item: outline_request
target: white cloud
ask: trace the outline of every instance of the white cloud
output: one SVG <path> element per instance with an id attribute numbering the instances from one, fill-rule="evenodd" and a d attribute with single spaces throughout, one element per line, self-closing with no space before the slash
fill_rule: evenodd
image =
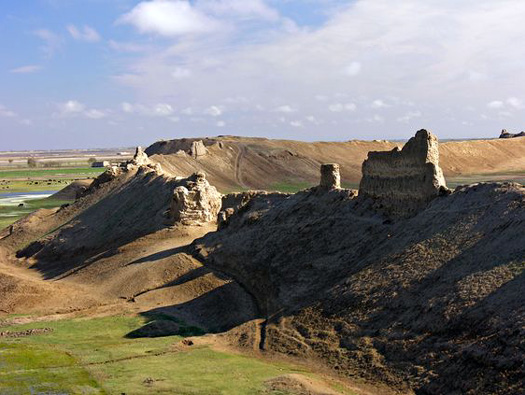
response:
<path id="1" fill-rule="evenodd" d="M 84 104 L 79 102 L 75 100 L 69 100 L 69 101 L 62 103 L 58 103 L 58 108 L 60 112 L 59 114 L 62 116 L 68 116 L 78 114 L 84 112 L 84 111 L 86 107 Z"/>
<path id="2" fill-rule="evenodd" d="M 191 70 L 181 67 L 176 67 L 171 74 L 174 79 L 183 79 L 187 78 L 191 76 Z"/>
<path id="3" fill-rule="evenodd" d="M 397 118 L 397 121 L 400 122 L 407 123 L 411 120 L 415 118 L 418 118 L 422 116 L 422 113 L 419 111 L 414 111 L 406 113 L 402 116 Z"/>
<path id="4" fill-rule="evenodd" d="M 13 118 L 14 118 L 18 116 L 15 112 L 0 104 L 0 117 Z"/>
<path id="5" fill-rule="evenodd" d="M 493 109 L 500 109 L 504 108 L 505 104 L 501 101 L 499 100 L 496 100 L 489 102 L 487 105 L 488 108 Z"/>
<path id="6" fill-rule="evenodd" d="M 284 113 L 292 113 L 297 111 L 298 110 L 289 105 L 283 105 L 278 107 L 274 110 L 277 112 Z"/>
<path id="7" fill-rule="evenodd" d="M 56 117 L 61 118 L 74 118 L 79 117 L 91 119 L 96 120 L 104 118 L 108 116 L 109 111 L 104 111 L 99 109 L 93 108 L 88 108 L 85 104 L 80 102 L 76 100 L 68 100 L 68 101 L 57 104 L 58 113 L 52 114 Z"/>
<path id="8" fill-rule="evenodd" d="M 87 118 L 94 119 L 101 119 L 106 117 L 107 115 L 104 111 L 96 109 L 89 109 L 84 113 Z"/>
<path id="9" fill-rule="evenodd" d="M 205 110 L 205 114 L 209 115 L 213 117 L 217 117 L 223 114 L 223 109 L 217 106 L 211 106 Z"/>
<path id="10" fill-rule="evenodd" d="M 101 38 L 97 31 L 93 28 L 87 25 L 85 25 L 79 29 L 74 25 L 70 24 L 66 28 L 72 37 L 77 40 L 89 42 L 98 42 Z"/>
<path id="11" fill-rule="evenodd" d="M 123 102 L 121 105 L 122 111 L 124 111 L 126 113 L 133 113 L 134 111 L 134 106 L 131 104 L 127 102 Z"/>
<path id="12" fill-rule="evenodd" d="M 142 33 L 150 33 L 173 37 L 183 35 L 209 32 L 215 30 L 220 26 L 218 22 L 196 9 L 186 0 L 154 0 L 152 1 L 144 1 L 135 6 L 130 12 L 120 17 L 116 22 L 120 24 L 128 24 L 132 25 Z"/>
<path id="13" fill-rule="evenodd" d="M 40 71 L 42 67 L 38 65 L 25 65 L 27 66 L 23 66 L 15 68 L 10 70 L 11 73 L 20 74 L 25 74 L 34 73 Z"/>
<path id="14" fill-rule="evenodd" d="M 121 107 L 122 111 L 129 114 L 135 114 L 143 116 L 154 117 L 168 117 L 174 113 L 174 108 L 170 104 L 166 103 L 160 103 L 152 105 L 148 105 L 137 103 L 133 104 L 126 102 L 122 102 Z"/>
<path id="15" fill-rule="evenodd" d="M 291 121 L 290 124 L 291 126 L 296 127 L 301 127 L 303 126 L 302 123 L 303 122 L 297 121 Z"/>
<path id="16" fill-rule="evenodd" d="M 328 107 L 329 111 L 334 112 L 353 111 L 355 111 L 357 107 L 354 103 L 348 103 L 344 104 L 340 103 L 336 103 L 332 104 Z"/>
<path id="17" fill-rule="evenodd" d="M 383 123 L 385 121 L 384 117 L 377 114 L 375 114 L 371 117 L 367 118 L 367 121 L 371 123 Z"/>
<path id="18" fill-rule="evenodd" d="M 478 82 L 487 80 L 487 75 L 483 73 L 471 70 L 471 71 L 468 72 L 468 77 L 470 81 L 474 82 Z"/>
<path id="19" fill-rule="evenodd" d="M 524 107 L 523 101 L 515 97 L 509 97 L 506 101 L 508 105 L 509 105 L 515 109 L 523 109 Z"/>
<path id="20" fill-rule="evenodd" d="M 42 40 L 44 41 L 44 45 L 39 48 L 44 52 L 45 55 L 49 57 L 53 56 L 56 51 L 60 49 L 63 43 L 63 40 L 61 36 L 56 34 L 51 31 L 47 29 L 40 29 L 35 31 L 34 30 L 34 34 Z"/>
<path id="21" fill-rule="evenodd" d="M 196 4 L 205 11 L 219 15 L 240 17 L 243 18 L 255 18 L 272 21 L 277 21 L 280 17 L 278 11 L 270 7 L 262 0 L 201 0 Z"/>
<path id="22" fill-rule="evenodd" d="M 349 64 L 345 69 L 345 71 L 346 75 L 350 76 L 354 76 L 358 75 L 361 71 L 362 65 L 361 67 L 361 63 L 355 61 Z"/>
<path id="23" fill-rule="evenodd" d="M 122 42 L 113 40 L 109 40 L 108 43 L 110 48 L 111 48 L 116 51 L 121 52 L 126 52 L 133 53 L 142 52 L 147 50 L 151 48 L 148 45 L 140 44 L 132 42 Z"/>
<path id="24" fill-rule="evenodd" d="M 383 100 L 377 99 L 371 103 L 371 108 L 375 109 L 379 109 L 387 107 L 389 107 Z"/>
<path id="25" fill-rule="evenodd" d="M 226 126 L 226 122 L 222 121 L 217 121 L 216 126 L 221 128 L 225 126 Z"/>
<path id="26" fill-rule="evenodd" d="M 171 115 L 174 111 L 173 107 L 170 105 L 165 103 L 162 103 L 158 104 L 153 107 L 154 111 L 154 115 L 159 116 L 167 116 Z"/>
<path id="27" fill-rule="evenodd" d="M 424 113 L 425 121 L 442 134 L 452 136 L 456 133 L 478 135 L 488 130 L 487 123 L 480 118 L 467 128 L 454 129 L 454 124 L 473 117 L 469 106 L 490 112 L 491 122 L 504 109 L 516 116 L 520 103 L 505 98 L 520 97 L 515 87 L 525 85 L 525 75 L 519 66 L 525 58 L 525 46 L 518 45 L 525 32 L 520 16 L 525 12 L 525 2 L 518 0 L 497 1 L 492 0 L 438 1 L 403 0 L 394 7 L 389 0 L 369 0 L 341 2 L 337 11 L 328 15 L 325 23 L 287 32 L 270 19 L 252 13 L 245 17 L 236 9 L 242 2 L 199 0 L 194 2 L 180 1 L 178 6 L 218 23 L 234 27 L 225 34 L 220 30 L 207 35 L 195 34 L 180 40 L 154 40 L 156 48 L 130 59 L 128 69 L 118 71 L 127 77 L 119 81 L 135 90 L 137 96 L 162 101 L 169 96 L 179 108 L 192 105 L 195 114 L 201 114 L 209 103 L 228 105 L 228 125 L 240 131 L 246 126 L 267 124 L 270 111 L 286 117 L 285 126 L 293 119 L 299 119 L 314 130 L 314 124 L 305 117 L 312 116 L 328 124 L 335 119 L 346 127 L 337 129 L 355 130 L 359 137 L 366 137 L 369 132 L 379 133 L 379 127 L 369 123 L 392 119 L 392 137 L 407 137 L 404 123 L 415 119 L 419 110 Z M 143 25 L 141 31 L 170 36 L 204 32 L 201 28 L 188 27 L 174 31 L 160 23 L 153 26 Z M 247 97 L 252 105 L 225 101 L 231 97 Z M 133 11 L 144 5 L 175 4 L 171 1 L 157 1 L 141 2 Z M 338 130 L 327 131 L 318 127 L 319 133 L 330 133 L 330 138 L 337 137 Z M 344 116 L 349 111 L 359 111 L 359 117 Z M 314 0 L 306 4 L 322 9 Z M 258 132 L 272 134 L 260 125 Z M 274 0 L 264 2 L 271 6 L 279 3 Z M 354 101 L 354 107 L 345 107 L 348 101 Z M 499 103 L 487 106 L 495 97 Z M 178 13 L 172 25 L 178 26 Z M 244 1 L 244 8 L 254 2 Z M 181 115 L 181 123 L 189 120 Z"/>

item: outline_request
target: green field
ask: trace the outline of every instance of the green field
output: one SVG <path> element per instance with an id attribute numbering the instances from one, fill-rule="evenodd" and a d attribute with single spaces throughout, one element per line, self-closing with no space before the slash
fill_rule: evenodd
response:
<path id="1" fill-rule="evenodd" d="M 9 170 L 0 170 L 0 196 L 5 193 L 27 193 L 49 191 L 57 191 L 64 188 L 76 179 L 94 178 L 106 170 L 102 168 L 76 167 L 78 168 L 65 168 Z M 0 229 L 2 229 L 35 210 L 42 208 L 51 208 L 56 207 L 69 202 L 49 198 L 47 199 L 33 199 L 23 202 L 24 206 L 20 207 L 3 204 L 0 199 Z"/>
<path id="2" fill-rule="evenodd" d="M 130 337 L 129 333 L 135 331 L 148 323 L 148 319 L 140 316 L 118 316 L 112 317 L 42 322 L 11 326 L 0 326 L 0 332 L 18 332 L 35 328 L 50 328 L 51 332 L 19 338 L 0 337 L 0 394 L 40 393 L 103 394 L 133 394 L 156 393 L 191 394 L 249 394 L 268 393 L 263 383 L 268 379 L 290 373 L 298 373 L 309 376 L 313 376 L 309 371 L 285 363 L 269 362 L 257 358 L 213 350 L 207 346 L 181 345 L 182 335 L 155 337 Z M 193 333 L 194 329 L 185 327 L 180 321 L 175 321 L 179 328 L 178 333 Z M 163 316 L 148 318 L 158 324 L 170 319 Z"/>
<path id="3" fill-rule="evenodd" d="M 70 202 L 61 200 L 54 199 L 50 197 L 51 198 L 40 199 L 36 199 L 30 200 L 25 202 L 23 207 L 12 206 L 8 205 L 0 205 L 0 230 L 1 230 L 15 222 L 17 220 L 25 216 L 38 209 L 43 208 L 54 208 Z"/>
<path id="4" fill-rule="evenodd" d="M 61 177 L 70 177 L 73 175 L 77 178 L 82 178 L 95 177 L 105 171 L 105 168 L 78 167 L 80 168 L 64 168 L 42 169 L 7 170 L 0 170 L 0 180 L 5 179 L 16 179 L 29 178 L 33 179 L 38 178 Z"/>
<path id="5" fill-rule="evenodd" d="M 454 188 L 460 185 L 467 185 L 475 183 L 484 182 L 516 182 L 525 185 L 525 172 L 521 171 L 522 172 L 485 174 L 451 177 L 446 177 L 447 184 L 449 188 Z"/>

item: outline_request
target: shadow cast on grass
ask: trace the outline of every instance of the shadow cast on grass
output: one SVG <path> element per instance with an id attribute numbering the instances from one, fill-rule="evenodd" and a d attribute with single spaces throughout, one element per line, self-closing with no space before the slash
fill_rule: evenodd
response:
<path id="1" fill-rule="evenodd" d="M 147 324 L 140 328 L 127 334 L 128 338 L 169 336 L 199 336 L 208 333 L 219 333 L 224 332 L 259 317 L 258 310 L 251 296 L 244 291 L 236 282 L 230 282 L 186 302 L 169 306 L 156 308 L 140 314 L 148 319 Z"/>

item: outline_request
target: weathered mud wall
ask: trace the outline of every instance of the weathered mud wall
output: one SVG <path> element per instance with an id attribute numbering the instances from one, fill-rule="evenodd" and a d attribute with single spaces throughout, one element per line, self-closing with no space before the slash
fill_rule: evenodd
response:
<path id="1" fill-rule="evenodd" d="M 216 221 L 222 202 L 222 198 L 221 194 L 217 192 L 216 188 L 210 185 L 206 179 L 204 172 L 197 172 L 188 178 L 183 180 L 181 185 L 175 188 L 170 209 L 170 220 L 174 223 L 180 223 L 184 225 L 201 225 Z"/>
<path id="2" fill-rule="evenodd" d="M 340 178 L 340 165 L 333 163 L 335 164 L 325 164 L 321 165 L 321 173 L 320 188 L 323 189 L 329 190 L 333 189 L 337 189 L 341 187 Z"/>
<path id="3" fill-rule="evenodd" d="M 370 152 L 362 167 L 363 177 L 360 184 L 359 190 L 360 198 L 373 198 L 376 202 L 375 206 L 389 216 L 394 217 L 408 217 L 415 214 L 424 208 L 434 198 L 447 191 L 446 184 L 439 162 L 438 139 L 432 133 L 425 130 L 419 130 L 413 138 L 409 140 L 402 150 L 396 148 L 391 151 L 379 152 Z"/>

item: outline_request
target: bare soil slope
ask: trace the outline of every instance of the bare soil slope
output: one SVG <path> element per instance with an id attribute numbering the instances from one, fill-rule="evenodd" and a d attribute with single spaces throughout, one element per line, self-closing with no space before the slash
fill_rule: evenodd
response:
<path id="1" fill-rule="evenodd" d="M 5 313 L 26 313 L 35 311 L 45 314 L 57 312 L 63 313 L 105 305 L 127 310 L 175 315 L 180 319 L 209 331 L 226 330 L 256 317 L 256 307 L 250 295 L 228 277 L 208 269 L 186 252 L 187 246 L 194 240 L 217 228 L 215 223 L 204 226 L 168 226 L 166 212 L 179 181 L 147 166 L 130 170 L 113 179 L 104 175 L 97 179 L 95 188 L 69 206 L 56 210 L 41 210 L 14 224 L 12 229 L 6 230 L 0 239 L 0 310 Z M 13 259 L 16 250 L 19 260 Z"/>
<path id="2" fill-rule="evenodd" d="M 313 143 L 285 140 L 273 140 L 258 138 L 222 137 L 202 139 L 208 150 L 208 154 L 196 158 L 188 154 L 191 142 L 199 139 L 186 139 L 156 142 L 145 151 L 152 160 L 161 164 L 163 169 L 174 175 L 187 176 L 197 169 L 205 171 L 211 184 L 226 193 L 240 188 L 263 189 L 272 189 L 281 183 L 317 185 L 319 166 L 323 163 L 340 163 L 343 184 L 356 185 L 361 177 L 361 167 L 369 151 L 384 151 L 403 146 L 403 143 L 380 141 L 318 142 Z M 477 174 L 525 172 L 525 138 L 460 141 L 446 142 L 440 145 L 441 166 L 446 177 Z"/>
<path id="3" fill-rule="evenodd" d="M 179 179 L 203 168 L 211 181 L 226 190 L 305 180 L 317 183 L 320 162 L 340 162 L 344 179 L 358 181 L 362 162 L 369 150 L 389 150 L 395 145 L 387 142 L 310 143 L 224 137 L 205 141 L 209 154 L 195 158 L 183 152 L 191 145 L 191 140 L 157 143 L 148 149 L 153 161 L 161 164 L 165 173 L 151 164 L 128 170 L 118 177 L 100 176 L 83 196 L 65 208 L 36 212 L 0 234 L 0 313 L 74 311 L 103 305 L 155 314 L 169 314 L 212 332 L 226 331 L 263 316 L 262 326 L 252 322 L 235 333 L 238 344 L 319 360 L 346 376 L 382 382 L 401 391 L 435 394 L 450 393 L 520 393 L 524 367 L 525 311 L 523 305 L 525 242 L 525 190 L 519 184 L 482 184 L 462 188 L 449 196 L 437 198 L 426 209 L 411 219 L 392 221 L 373 211 L 371 202 L 356 199 L 352 190 L 322 191 L 316 188 L 293 195 L 270 194 L 254 200 L 231 217 L 225 226 L 166 226 L 166 213 Z M 525 168 L 524 139 L 500 140 L 485 142 L 455 142 L 441 145 L 444 172 L 505 171 Z M 464 152 L 464 164 L 458 152 Z M 488 152 L 495 157 L 482 158 Z"/>
<path id="4" fill-rule="evenodd" d="M 254 295 L 267 320 L 260 335 L 261 347 L 308 358 L 319 358 L 347 376 L 357 375 L 384 382 L 397 388 L 414 389 L 419 393 L 518 394 L 523 389 L 525 308 L 523 304 L 523 291 L 525 287 L 525 189 L 518 184 L 480 184 L 460 189 L 449 196 L 436 199 L 423 211 L 413 218 L 392 222 L 369 210 L 368 203 L 354 197 L 349 191 L 335 190 L 325 193 L 312 189 L 265 205 L 260 201 L 234 215 L 226 228 L 194 242 L 195 254 L 208 266 L 228 273 Z"/>

